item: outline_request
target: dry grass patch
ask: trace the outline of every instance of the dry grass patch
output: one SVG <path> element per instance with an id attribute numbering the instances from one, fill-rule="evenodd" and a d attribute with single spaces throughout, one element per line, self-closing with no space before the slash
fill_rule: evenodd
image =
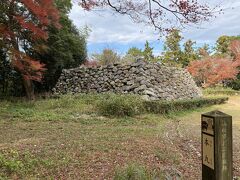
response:
<path id="1" fill-rule="evenodd" d="M 218 109 L 230 114 L 234 116 L 234 142 L 235 146 L 234 155 L 234 172 L 236 176 L 240 176 L 237 168 L 240 167 L 239 154 L 238 147 L 240 142 L 239 121 L 240 119 L 239 108 L 240 97 L 231 97 L 228 104 L 214 106 L 207 108 L 202 108 L 197 110 L 164 115 L 145 114 L 132 117 L 127 117 L 109 118 L 98 115 L 93 105 L 97 98 L 95 95 L 89 96 L 83 96 L 76 97 L 64 97 L 60 99 L 41 100 L 34 103 L 5 101 L 0 103 L 0 179 L 81 179 L 112 179 L 116 176 L 124 177 L 132 174 L 136 171 L 143 173 L 143 177 L 155 177 L 180 176 L 185 179 L 200 179 L 201 157 L 199 157 L 200 147 L 200 114 L 211 110 Z M 133 163 L 136 167 L 130 167 Z"/>

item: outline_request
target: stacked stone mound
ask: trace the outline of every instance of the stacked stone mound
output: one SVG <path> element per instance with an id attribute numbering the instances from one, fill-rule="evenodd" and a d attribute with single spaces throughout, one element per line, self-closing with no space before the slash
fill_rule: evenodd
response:
<path id="1" fill-rule="evenodd" d="M 145 99 L 152 100 L 165 99 L 163 100 L 184 99 L 197 98 L 203 95 L 200 90 L 196 85 L 193 79 L 189 73 L 183 69 L 171 67 L 167 67 L 160 64 L 155 63 L 151 63 L 137 62 L 138 63 L 128 64 L 129 65 L 116 64 L 91 68 L 83 67 L 67 70 L 63 70 L 61 75 L 56 86 L 53 90 L 55 94 L 78 93 L 91 93 L 89 92 L 98 93 L 108 92 L 123 93 L 131 93 L 138 94 L 142 95 Z"/>

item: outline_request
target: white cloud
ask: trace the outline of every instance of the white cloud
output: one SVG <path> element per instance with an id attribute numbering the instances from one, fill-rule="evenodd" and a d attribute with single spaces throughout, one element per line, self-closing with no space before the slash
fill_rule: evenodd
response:
<path id="1" fill-rule="evenodd" d="M 240 8 L 240 3 L 235 0 L 228 0 L 230 1 L 225 0 L 222 4 L 221 2 L 221 6 L 224 10 L 224 14 L 220 14 L 215 18 L 214 18 L 209 22 L 203 23 L 200 29 L 193 28 L 189 28 L 185 30 L 184 29 L 183 35 L 184 33 L 184 37 L 189 38 L 196 40 L 200 43 L 210 43 L 215 41 L 219 36 L 224 35 L 239 35 L 240 33 L 240 22 L 239 24 L 240 16 L 240 12 L 239 14 Z"/>
<path id="2" fill-rule="evenodd" d="M 154 34 L 154 29 L 143 24 L 137 24 L 132 22 L 129 18 L 130 17 L 114 14 L 110 11 L 85 11 L 75 4 L 73 7 L 70 17 L 78 27 L 83 27 L 81 26 L 88 25 L 92 31 L 90 35 L 89 42 L 90 44 L 101 43 L 118 43 L 122 44 L 135 43 L 142 43 L 147 40 L 152 41 L 156 40 L 160 37 L 155 33 Z M 184 30 L 183 34 L 186 40 L 190 38 L 200 43 L 212 43 L 220 36 L 224 34 L 229 35 L 236 35 L 240 34 L 240 22 L 239 24 L 240 16 L 240 2 L 237 0 L 215 0 L 211 1 L 204 1 L 213 4 L 218 4 L 225 9 L 225 13 L 220 15 L 213 19 L 209 22 L 203 24 L 200 29 L 192 27 Z"/>
<path id="3" fill-rule="evenodd" d="M 116 42 L 120 43 L 139 42 L 143 42 L 147 40 L 151 41 L 152 40 L 157 40 L 158 36 L 151 27 L 147 27 L 142 24 L 137 24 L 131 21 L 129 18 L 130 17 L 114 14 L 109 11 L 100 12 L 96 11 L 85 11 L 78 6 L 74 5 L 70 15 L 70 17 L 78 27 L 84 26 L 85 25 L 89 26 L 92 31 L 89 39 L 89 43 L 107 43 Z"/>

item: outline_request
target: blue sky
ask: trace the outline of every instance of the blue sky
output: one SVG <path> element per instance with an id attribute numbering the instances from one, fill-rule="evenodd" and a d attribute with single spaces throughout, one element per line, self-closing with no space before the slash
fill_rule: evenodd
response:
<path id="1" fill-rule="evenodd" d="M 105 48 L 110 48 L 114 50 L 123 55 L 130 47 L 134 47 L 143 48 L 147 39 L 149 41 L 151 46 L 154 47 L 154 54 L 157 55 L 162 52 L 163 48 L 164 37 L 159 40 L 159 35 L 155 32 L 153 27 L 147 26 L 143 24 L 137 24 L 133 22 L 126 16 L 115 14 L 110 11 L 92 11 L 88 12 L 83 10 L 75 3 L 69 17 L 71 18 L 76 26 L 80 28 L 86 25 L 90 27 L 91 31 L 90 36 L 88 40 L 88 52 L 90 56 L 93 53 L 97 53 L 101 52 Z M 189 27 L 183 30 L 182 33 L 184 40 L 191 39 L 197 42 L 196 46 L 200 46 L 206 43 L 213 45 L 218 37 L 222 35 L 240 35 L 240 0 L 210 0 L 212 1 L 204 1 L 208 3 L 211 2 L 212 6 L 216 5 L 220 5 L 224 9 L 224 13 L 219 15 L 215 18 L 210 21 L 211 22 L 206 22 L 197 27 Z"/>
<path id="2" fill-rule="evenodd" d="M 117 52 L 121 55 L 123 55 L 127 52 L 130 47 L 136 47 L 142 49 L 144 49 L 144 46 L 145 42 L 133 42 L 125 43 L 111 42 L 107 43 L 101 42 L 103 43 L 88 43 L 88 49 L 90 54 L 92 53 L 101 52 L 103 48 L 108 48 L 112 49 Z M 163 47 L 163 42 L 159 41 L 150 41 L 150 46 L 153 47 L 154 47 L 154 54 L 157 54 L 162 51 Z"/>

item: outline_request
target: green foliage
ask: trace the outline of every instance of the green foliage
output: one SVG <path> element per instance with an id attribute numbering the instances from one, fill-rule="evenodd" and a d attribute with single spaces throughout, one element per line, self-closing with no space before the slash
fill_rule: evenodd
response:
<path id="1" fill-rule="evenodd" d="M 47 71 L 45 73 L 44 79 L 42 83 L 36 83 L 36 89 L 39 91 L 50 91 L 55 85 L 61 73 L 62 69 L 67 69 L 77 67 L 82 64 L 86 61 L 87 55 L 86 40 L 88 36 L 88 29 L 83 27 L 83 30 L 78 30 L 77 28 L 69 18 L 68 15 L 71 9 L 72 5 L 70 0 L 65 1 L 61 0 L 56 0 L 56 3 L 61 13 L 60 23 L 62 26 L 61 30 L 51 26 L 50 28 L 49 26 L 48 39 L 45 45 L 46 47 L 45 53 L 38 54 L 40 53 L 35 52 L 37 58 L 41 60 L 42 63 L 46 64 Z"/>
<path id="2" fill-rule="evenodd" d="M 206 88 L 208 89 L 204 89 L 204 91 L 203 91 L 205 95 L 225 95 L 229 96 L 240 95 L 240 91 L 234 90 L 230 88 Z"/>
<path id="3" fill-rule="evenodd" d="M 131 164 L 130 164 L 124 167 L 117 167 L 115 171 L 115 173 L 113 179 L 116 180 L 150 180 L 165 179 L 166 177 L 164 172 L 154 169 L 155 170 L 150 170 L 143 166 L 138 164 L 133 164 L 135 163 Z"/>
<path id="4" fill-rule="evenodd" d="M 101 114 L 107 116 L 112 116 L 121 117 L 128 116 L 132 116 L 143 113 L 144 111 L 143 105 L 143 101 L 139 96 L 135 95 L 122 95 L 108 94 L 104 96 L 104 98 L 99 101 L 97 107 L 100 113 Z"/>
<path id="5" fill-rule="evenodd" d="M 216 42 L 216 45 L 215 50 L 218 52 L 215 52 L 219 55 L 224 56 L 229 55 L 227 56 L 231 55 L 231 50 L 230 52 L 229 46 L 231 42 L 231 41 L 235 40 L 239 40 L 240 38 L 240 36 L 230 36 L 222 35 L 224 36 L 220 36 Z"/>
<path id="6" fill-rule="evenodd" d="M 139 165 L 133 164 L 131 164 L 124 168 L 118 168 L 115 173 L 114 180 L 149 180 L 154 179 L 151 174 L 145 167 Z"/>
<path id="7" fill-rule="evenodd" d="M 14 155 L 11 159 L 7 159 L 2 155 L 0 155 L 0 168 L 2 172 L 1 171 L 1 175 L 3 172 L 7 174 L 11 174 L 15 172 L 21 171 L 23 169 L 24 165 L 22 162 L 23 161 L 18 160 L 18 154 L 14 153 Z"/>
<path id="8" fill-rule="evenodd" d="M 129 49 L 127 53 L 127 55 L 130 55 L 136 58 L 142 57 L 143 55 L 143 53 L 141 49 L 134 47 L 133 47 Z"/>
<path id="9" fill-rule="evenodd" d="M 215 46 L 216 51 L 215 55 L 225 57 L 229 57 L 234 59 L 235 60 L 237 54 L 234 54 L 231 50 L 230 45 L 232 41 L 236 40 L 240 40 L 240 36 L 228 36 L 224 35 L 219 37 L 216 43 L 216 48 Z M 227 84 L 228 87 L 230 87 L 235 90 L 240 90 L 240 73 L 236 76 L 238 77 L 234 80 L 229 81 Z"/>
<path id="10" fill-rule="evenodd" d="M 229 82 L 227 82 L 227 87 L 229 87 L 233 89 L 234 90 L 239 91 L 240 89 L 240 71 L 239 72 L 236 79 L 233 80 Z M 239 69 L 240 70 L 240 66 Z"/>
<path id="11" fill-rule="evenodd" d="M 238 79 L 232 81 L 228 83 L 228 87 L 230 87 L 234 90 L 238 90 L 239 92 L 240 88 L 240 78 L 236 78 Z M 240 77 L 240 74 L 239 75 Z"/>
<path id="12" fill-rule="evenodd" d="M 143 60 L 147 62 L 153 62 L 157 60 L 154 56 L 153 53 L 153 49 L 150 45 L 148 41 L 147 40 L 144 46 L 144 50 L 142 52 L 142 50 L 135 47 L 130 48 L 124 57 L 123 57 L 121 62 L 126 63 L 136 62 L 139 59 Z"/>
<path id="13" fill-rule="evenodd" d="M 171 66 L 185 67 L 189 65 L 189 63 L 199 58 L 199 54 L 197 52 L 194 48 L 195 42 L 191 40 L 187 40 L 183 45 L 183 51 L 181 48 L 180 43 L 183 39 L 183 38 L 180 33 L 180 31 L 175 29 L 176 30 L 171 31 L 167 37 L 164 46 L 164 51 L 162 59 L 162 62 L 167 64 Z"/>
<path id="14" fill-rule="evenodd" d="M 148 62 L 154 61 L 153 48 L 151 47 L 150 46 L 148 41 L 146 41 L 144 50 L 143 51 L 144 60 Z"/>
<path id="15" fill-rule="evenodd" d="M 217 41 L 216 44 L 216 48 L 217 52 L 221 54 L 225 54 L 229 52 L 230 37 L 228 36 L 220 36 Z"/>
<path id="16" fill-rule="evenodd" d="M 62 69 L 73 68 L 78 66 L 85 62 L 87 55 L 86 41 L 88 34 L 88 29 L 78 30 L 71 20 L 69 19 L 68 15 L 71 9 L 72 5 L 70 0 L 55 0 L 56 5 L 60 11 L 60 18 L 61 30 L 53 26 L 48 26 L 48 39 L 45 41 L 34 41 L 30 44 L 23 47 L 27 54 L 28 54 L 33 58 L 38 60 L 45 65 L 46 70 L 44 73 L 44 78 L 41 83 L 35 83 L 35 91 L 40 92 L 46 91 L 50 91 L 55 85 L 61 73 Z M 23 89 L 22 78 L 10 66 L 10 64 L 4 53 L 5 50 L 0 43 L 0 76 L 1 86 L 0 84 L 1 91 L 0 95 L 9 96 L 19 96 L 23 95 Z"/>
<path id="17" fill-rule="evenodd" d="M 99 62 L 99 64 L 103 65 L 107 65 L 111 64 L 118 63 L 121 61 L 121 57 L 115 52 L 111 49 L 104 49 L 102 53 L 101 54 L 95 53 L 97 54 L 93 54 L 93 56 L 94 60 Z"/>
<path id="18" fill-rule="evenodd" d="M 185 67 L 189 65 L 189 63 L 193 61 L 198 59 L 198 56 L 193 47 L 193 46 L 197 43 L 191 40 L 189 40 L 185 42 L 184 45 L 183 59 L 182 63 L 181 63 L 183 67 Z"/>
<path id="19" fill-rule="evenodd" d="M 98 111 L 102 114 L 108 116 L 124 117 L 125 116 L 133 116 L 139 114 L 145 113 L 146 112 L 160 114 L 168 114 L 168 113 L 181 111 L 203 107 L 212 105 L 225 103 L 228 99 L 229 98 L 223 97 L 213 97 L 194 99 L 181 100 L 169 101 L 145 101 L 134 95 L 122 95 L 108 94 L 107 96 L 105 95 L 103 99 L 100 100 L 97 106 Z"/>
<path id="20" fill-rule="evenodd" d="M 183 52 L 181 51 L 180 42 L 183 38 L 180 34 L 180 31 L 175 29 L 176 30 L 172 30 L 166 38 L 166 40 L 164 46 L 164 50 L 165 52 L 163 54 L 163 63 L 165 63 L 171 66 L 181 66 L 181 64 L 183 61 Z"/>
<path id="21" fill-rule="evenodd" d="M 22 88 L 22 79 L 20 75 L 20 73 L 16 72 L 13 68 L 10 61 L 8 53 L 8 45 L 1 37 L 2 34 L 0 34 L 0 98 L 12 95 L 17 96 L 22 95 L 23 91 Z M 5 18 L 4 14 L 5 14 L 8 8 L 5 3 L 6 2 L 1 1 L 0 4 L 0 15 L 1 13 L 0 22 L 2 23 L 6 20 L 3 18 Z"/>
<path id="22" fill-rule="evenodd" d="M 157 157 L 159 161 L 164 162 L 168 162 L 172 164 L 172 165 L 176 165 L 180 164 L 180 154 L 176 152 L 169 151 L 168 152 L 166 148 L 161 148 L 163 149 L 157 149 L 155 153 L 155 157 Z"/>
<path id="23" fill-rule="evenodd" d="M 205 98 L 193 99 L 185 100 L 167 101 L 148 101 L 144 102 L 145 105 L 145 109 L 150 113 L 163 114 L 168 114 L 172 112 L 185 111 L 183 110 L 195 109 L 201 107 L 209 106 L 212 105 L 225 103 L 228 99 L 227 97 L 213 97 L 209 98 Z"/>
<path id="24" fill-rule="evenodd" d="M 61 13 L 66 14 L 70 13 L 71 8 L 72 10 L 72 5 L 71 0 L 55 0 L 55 3 Z"/>
<path id="25" fill-rule="evenodd" d="M 180 46 L 179 42 L 180 44 L 180 42 L 183 38 L 180 34 L 180 30 L 175 29 L 173 30 L 172 30 L 166 38 L 166 41 L 164 46 L 164 50 L 169 51 L 179 51 L 181 50 Z"/>
<path id="26" fill-rule="evenodd" d="M 35 157 L 31 154 L 27 152 L 23 154 L 19 154 L 19 152 L 17 151 L 12 150 L 9 152 L 5 152 L 4 154 L 0 154 L 0 180 L 2 176 L 3 177 L 5 178 L 5 176 L 10 177 L 18 176 L 19 178 L 22 177 L 27 177 L 29 172 L 34 171 L 37 166 L 45 166 L 45 168 L 47 168 L 53 166 L 52 162 L 50 160 L 37 157 Z"/>
<path id="27" fill-rule="evenodd" d="M 94 108 L 97 100 L 102 97 L 99 95 L 92 95 L 90 94 L 86 95 L 82 94 L 77 96 L 61 96 L 60 98 L 44 99 L 40 99 L 34 102 L 28 102 L 21 99 L 17 100 L 15 99 L 2 101 L 0 104 L 1 107 L 0 112 L 1 116 L 6 116 L 13 121 L 15 120 L 32 121 L 49 121 L 68 120 L 75 119 L 75 114 L 83 113 L 87 114 L 94 113 L 95 109 Z"/>
<path id="28" fill-rule="evenodd" d="M 137 61 L 139 59 L 143 57 L 143 53 L 141 49 L 135 47 L 131 47 L 133 48 L 130 48 L 126 54 L 122 59 L 121 62 L 124 64 L 132 63 Z"/>
<path id="29" fill-rule="evenodd" d="M 58 98 L 51 99 L 45 100 L 41 99 L 35 102 L 28 102 L 20 100 L 18 101 L 4 101 L 0 104 L 1 106 L 0 113 L 0 117 L 7 117 L 12 120 L 37 121 L 39 120 L 44 121 L 58 121 L 59 119 L 64 120 L 73 120 L 78 118 L 78 114 L 96 114 L 96 112 L 105 116 L 116 117 L 121 117 L 134 116 L 140 114 L 149 113 L 166 114 L 177 111 L 182 111 L 211 105 L 224 103 L 228 99 L 222 97 L 194 99 L 186 100 L 164 101 L 144 101 L 139 95 L 134 95 L 106 93 L 107 94 L 82 94 L 71 96 L 73 95 L 62 96 Z"/>
<path id="30" fill-rule="evenodd" d="M 14 96 L 18 96 L 23 95 L 22 82 L 22 78 L 20 74 L 14 70 L 12 69 L 11 64 L 8 58 L 6 58 L 6 54 L 4 50 L 0 48 L 0 97 L 6 97 L 11 95 Z"/>
<path id="31" fill-rule="evenodd" d="M 198 58 L 201 59 L 206 57 L 210 55 L 211 52 L 208 44 L 204 44 L 202 47 L 198 48 L 197 53 Z"/>

